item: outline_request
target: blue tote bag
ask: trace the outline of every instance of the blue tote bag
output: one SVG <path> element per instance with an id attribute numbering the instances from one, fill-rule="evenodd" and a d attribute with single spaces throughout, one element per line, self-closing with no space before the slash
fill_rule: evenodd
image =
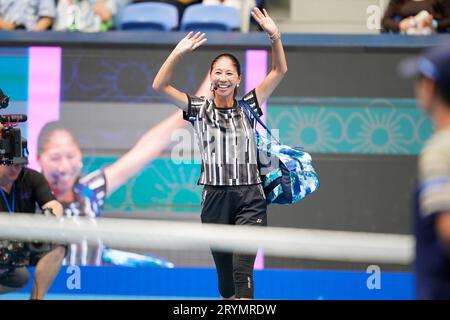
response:
<path id="1" fill-rule="evenodd" d="M 312 158 L 302 147 L 291 147 L 286 145 L 282 145 L 272 134 L 271 130 L 263 123 L 257 114 L 246 102 L 239 100 L 239 104 L 253 128 L 253 122 L 250 117 L 250 113 L 256 120 L 266 131 L 268 136 L 263 136 L 255 130 L 258 160 L 258 165 L 262 179 L 263 187 L 267 203 L 284 204 L 292 204 L 299 201 L 316 190 L 320 187 L 319 177 L 312 165 Z"/>

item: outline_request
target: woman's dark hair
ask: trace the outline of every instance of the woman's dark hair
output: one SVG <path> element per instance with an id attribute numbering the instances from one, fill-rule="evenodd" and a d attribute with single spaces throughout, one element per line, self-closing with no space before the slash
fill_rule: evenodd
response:
<path id="1" fill-rule="evenodd" d="M 239 60 L 233 55 L 229 53 L 224 53 L 219 55 L 215 58 L 213 60 L 210 67 L 210 73 L 211 73 L 214 67 L 214 66 L 217 62 L 219 60 L 224 57 L 230 59 L 235 67 L 237 72 L 240 77 L 241 73 L 241 68 Z"/>
<path id="2" fill-rule="evenodd" d="M 68 134 L 69 134 L 75 144 L 79 147 L 81 147 L 80 146 L 76 137 L 75 136 L 62 122 L 58 121 L 54 121 L 46 124 L 41 130 L 39 134 L 38 141 L 38 156 L 40 156 L 41 155 L 43 151 L 45 146 L 51 138 L 53 134 L 57 131 L 64 131 Z"/>
<path id="3" fill-rule="evenodd" d="M 236 69 L 238 76 L 241 76 L 241 66 L 239 60 L 233 55 L 229 53 L 224 53 L 219 55 L 213 59 L 210 68 L 210 73 L 211 73 L 213 69 L 215 64 L 222 58 L 229 58 L 232 62 L 233 65 Z M 236 97 L 237 93 L 237 88 L 235 88 L 234 93 L 234 97 Z"/>

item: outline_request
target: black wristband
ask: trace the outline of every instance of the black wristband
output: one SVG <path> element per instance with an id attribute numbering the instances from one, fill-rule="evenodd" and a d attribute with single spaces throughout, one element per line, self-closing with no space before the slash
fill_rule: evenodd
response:
<path id="1" fill-rule="evenodd" d="M 53 213 L 53 208 L 49 207 L 47 207 L 43 209 L 42 212 L 45 216 L 56 216 L 54 212 Z"/>

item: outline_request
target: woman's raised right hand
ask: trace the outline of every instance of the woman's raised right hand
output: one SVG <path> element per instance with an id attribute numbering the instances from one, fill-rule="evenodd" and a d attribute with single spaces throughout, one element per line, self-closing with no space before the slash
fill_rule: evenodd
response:
<path id="1" fill-rule="evenodd" d="M 193 51 L 207 41 L 205 37 L 205 33 L 198 32 L 194 34 L 192 31 L 187 34 L 187 36 L 180 40 L 175 49 L 176 50 L 180 53 L 183 54 L 187 52 Z"/>

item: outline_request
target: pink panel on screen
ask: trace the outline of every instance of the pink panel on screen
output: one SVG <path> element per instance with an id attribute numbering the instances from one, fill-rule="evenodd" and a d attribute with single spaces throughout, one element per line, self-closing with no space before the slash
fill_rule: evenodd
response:
<path id="1" fill-rule="evenodd" d="M 61 47 L 30 47 L 29 52 L 29 67 L 28 100 L 28 135 L 29 167 L 36 169 L 38 168 L 37 159 L 37 144 L 39 132 L 46 123 L 52 121 L 59 119 L 60 105 L 60 91 L 61 69 Z"/>
<path id="2" fill-rule="evenodd" d="M 246 50 L 246 59 L 245 63 L 246 67 L 245 74 L 245 93 L 255 88 L 263 81 L 267 74 L 267 66 L 268 54 L 266 50 Z M 255 263 L 255 269 L 259 270 L 264 268 L 264 255 L 261 249 L 258 252 Z M 264 114 L 261 121 L 265 122 L 266 118 L 265 116 L 266 112 L 266 103 L 260 106 Z"/>
<path id="3" fill-rule="evenodd" d="M 246 59 L 245 82 L 245 93 L 256 87 L 264 80 L 267 75 L 268 52 L 265 50 L 246 50 Z M 266 119 L 265 115 L 266 111 L 266 102 L 260 106 L 264 114 L 262 119 L 264 123 Z"/>

